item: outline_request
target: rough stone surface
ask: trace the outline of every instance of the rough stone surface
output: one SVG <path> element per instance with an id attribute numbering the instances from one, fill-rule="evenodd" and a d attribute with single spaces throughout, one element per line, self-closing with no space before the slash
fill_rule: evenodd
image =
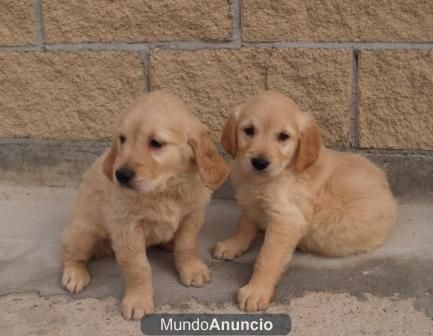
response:
<path id="1" fill-rule="evenodd" d="M 284 313 L 290 315 L 292 322 L 292 331 L 289 335 L 306 336 L 314 335 L 333 336 L 361 335 L 372 336 L 404 336 L 408 335 L 427 336 L 432 335 L 433 321 L 422 313 L 414 309 L 413 299 L 399 300 L 392 298 L 379 298 L 369 295 L 364 300 L 360 300 L 348 294 L 310 293 L 303 297 L 294 299 L 288 305 L 274 305 L 268 309 L 269 313 Z M 42 297 L 34 293 L 9 294 L 0 298 L 0 325 L 3 330 L 7 330 L 9 336 L 36 335 L 76 336 L 87 335 L 124 335 L 137 336 L 142 335 L 139 322 L 124 321 L 119 313 L 116 300 L 111 297 L 100 299 L 91 298 L 79 299 L 72 299 L 66 295 L 59 296 Z M 202 305 L 193 300 L 188 300 L 180 310 L 167 305 L 157 309 L 157 313 L 208 313 L 212 314 L 231 313 L 239 313 L 236 307 L 230 304 L 218 305 Z"/>
<path id="2" fill-rule="evenodd" d="M 232 26 L 229 1 L 224 0 L 200 0 L 196 1 L 182 0 L 144 1 L 136 0 L 128 1 L 124 0 L 118 1 L 105 0 L 101 1 L 85 0 L 79 2 L 67 0 L 43 0 L 43 9 L 45 22 L 46 36 L 48 42 L 119 41 L 131 42 L 148 41 L 183 40 L 204 40 L 209 41 L 230 39 Z"/>
<path id="3" fill-rule="evenodd" d="M 129 105 L 140 92 L 144 91 L 145 86 L 143 66 L 138 54 L 125 52 L 62 52 L 42 53 L 38 52 L 24 53 L 0 53 L 0 113 L 2 120 L 0 127 L 0 137 L 21 137 L 73 139 L 88 138 L 105 138 L 111 136 L 117 115 Z"/>
<path id="4" fill-rule="evenodd" d="M 30 44 L 35 41 L 35 37 L 33 17 L 33 0 L 2 0 L 0 3 L 0 45 L 9 45 L 7 46 Z"/>
<path id="5" fill-rule="evenodd" d="M 432 112 L 433 100 L 433 50 L 394 50 L 392 51 L 363 51 L 360 56 L 359 71 L 359 128 L 360 146 L 370 148 L 417 149 L 433 149 L 433 116 Z"/>
<path id="6" fill-rule="evenodd" d="M 243 24 L 243 36 L 246 41 L 273 41 L 278 40 L 327 42 L 332 41 L 397 42 L 431 42 L 433 38 L 433 4 L 431 0 L 405 0 L 373 1 L 369 0 L 350 1 L 330 0 L 326 1 L 314 0 L 242 0 Z"/>
<path id="7" fill-rule="evenodd" d="M 426 295 L 420 296 L 416 299 L 415 304 L 415 308 L 420 311 L 422 311 L 425 315 L 429 316 L 433 319 L 433 295 L 429 294 L 431 295 Z"/>
<path id="8" fill-rule="evenodd" d="M 7 330 L 7 335 L 11 336 L 34 335 L 55 336 L 108 335 L 142 336 L 138 322 L 129 322 L 123 319 L 119 312 L 116 301 L 113 297 L 108 297 L 101 300 L 90 298 L 79 300 L 75 300 L 67 295 L 48 297 L 41 297 L 34 293 L 27 293 L 25 294 L 12 294 L 0 298 L 0 326 L 3 331 Z"/>
<path id="9" fill-rule="evenodd" d="M 351 89 L 351 71 L 352 63 L 349 51 L 342 51 L 311 49 L 299 50 L 285 49 L 281 50 L 253 49 L 244 48 L 239 50 L 222 49 L 216 50 L 179 51 L 159 49 L 151 52 L 151 88 L 165 88 L 177 94 L 192 106 L 193 110 L 212 130 L 217 141 L 220 136 L 222 127 L 231 111 L 249 97 L 266 88 L 278 89 L 295 99 L 301 107 L 316 114 L 323 129 L 324 137 L 328 144 L 344 146 L 347 142 L 347 137 L 349 126 L 349 112 Z"/>
<path id="10" fill-rule="evenodd" d="M 271 64 L 268 69 L 267 88 L 276 88 L 294 99 L 303 110 L 312 113 L 321 124 L 322 135 L 326 143 L 342 147 L 347 146 L 349 141 L 352 74 L 352 54 L 351 50 L 299 49 L 275 49 L 272 56 Z"/>

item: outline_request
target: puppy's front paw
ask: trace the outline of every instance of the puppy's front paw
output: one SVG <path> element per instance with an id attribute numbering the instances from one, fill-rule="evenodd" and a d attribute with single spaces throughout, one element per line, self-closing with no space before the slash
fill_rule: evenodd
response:
<path id="1" fill-rule="evenodd" d="M 62 280 L 62 285 L 71 293 L 77 293 L 81 291 L 85 287 L 89 284 L 90 280 L 90 275 L 85 265 L 80 263 L 75 265 L 65 266 L 63 273 Z"/>
<path id="2" fill-rule="evenodd" d="M 249 312 L 253 312 L 259 310 L 263 310 L 267 308 L 272 298 L 273 293 L 273 289 L 270 289 L 265 286 L 261 286 L 248 284 L 238 290 L 238 301 L 240 309 Z"/>
<path id="3" fill-rule="evenodd" d="M 138 320 L 142 318 L 146 314 L 152 314 L 154 311 L 154 307 L 152 295 L 143 295 L 142 293 L 138 293 L 138 291 L 134 291 L 125 295 L 121 302 L 120 308 L 123 317 L 127 320 Z"/>
<path id="4" fill-rule="evenodd" d="M 181 282 L 186 286 L 201 287 L 206 283 L 210 281 L 210 272 L 206 264 L 204 264 L 202 260 L 198 258 L 195 258 L 192 260 L 181 263 L 178 268 Z"/>
<path id="5" fill-rule="evenodd" d="M 229 240 L 222 241 L 217 243 L 213 254 L 214 258 L 224 260 L 232 260 L 238 257 L 244 253 L 245 249 L 236 241 L 232 239 L 227 239 Z"/>

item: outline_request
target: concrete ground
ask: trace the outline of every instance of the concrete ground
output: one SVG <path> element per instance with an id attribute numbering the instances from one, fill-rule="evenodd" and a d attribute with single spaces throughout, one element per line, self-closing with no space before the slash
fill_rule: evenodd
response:
<path id="1" fill-rule="evenodd" d="M 405 200 L 400 205 L 398 225 L 390 240 L 381 248 L 371 253 L 342 259 L 332 259 L 297 253 L 281 281 L 269 312 L 286 312 L 292 317 L 293 335 L 433 335 L 433 207 L 430 199 Z M 117 302 L 122 293 L 122 281 L 120 271 L 114 260 L 109 258 L 93 261 L 90 265 L 92 280 L 88 288 L 78 295 L 70 296 L 59 286 L 61 267 L 59 256 L 59 243 L 75 193 L 74 189 L 49 187 L 26 187 L 14 184 L 0 183 L 0 335 L 141 335 L 138 322 L 125 322 L 118 311 Z M 234 230 L 239 213 L 234 202 L 229 200 L 213 200 L 208 209 L 206 221 L 200 240 L 201 254 L 210 266 L 213 277 L 212 282 L 204 288 L 187 288 L 181 285 L 175 272 L 172 255 L 160 249 L 150 250 L 149 256 L 153 271 L 157 312 L 238 312 L 234 301 L 236 290 L 247 282 L 260 244 L 260 238 L 252 250 L 234 262 L 217 261 L 211 258 L 210 250 L 217 241 L 226 237 Z"/>

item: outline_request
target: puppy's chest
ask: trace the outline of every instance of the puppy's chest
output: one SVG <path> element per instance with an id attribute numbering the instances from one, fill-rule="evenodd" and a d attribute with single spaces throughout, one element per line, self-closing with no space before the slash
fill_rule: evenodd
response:
<path id="1" fill-rule="evenodd" d="M 269 220 L 269 217 L 266 212 L 266 203 L 261 199 L 257 197 L 256 191 L 249 188 L 240 188 L 237 193 L 237 197 L 239 204 L 243 211 L 247 214 L 248 218 L 256 223 L 261 229 L 265 229 L 266 225 Z"/>
<path id="2" fill-rule="evenodd" d="M 180 204 L 167 202 L 162 204 L 154 204 L 150 206 L 143 207 L 139 221 L 142 227 L 146 237 L 146 245 L 149 246 L 168 241 L 172 239 L 179 226 L 180 221 L 184 215 L 184 209 Z"/>
<path id="3" fill-rule="evenodd" d="M 245 185 L 238 188 L 237 197 L 240 205 L 247 214 L 250 219 L 254 221 L 261 229 L 265 229 L 268 223 L 275 217 L 281 218 L 285 213 L 289 214 L 290 213 L 289 209 L 297 208 L 304 212 L 305 208 L 304 200 L 305 198 L 305 193 L 302 187 L 292 181 L 287 179 L 283 179 L 275 183 L 270 183 L 258 185 Z"/>

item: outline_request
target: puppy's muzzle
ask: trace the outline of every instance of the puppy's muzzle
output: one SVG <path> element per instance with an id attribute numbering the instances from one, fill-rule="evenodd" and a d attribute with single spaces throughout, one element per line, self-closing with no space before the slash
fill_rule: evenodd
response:
<path id="1" fill-rule="evenodd" d="M 255 158 L 253 158 L 251 159 L 251 163 L 255 170 L 259 171 L 263 171 L 269 166 L 270 162 L 267 160 L 263 158 L 259 157 Z"/>
<path id="2" fill-rule="evenodd" d="M 135 176 L 135 172 L 132 170 L 126 167 L 122 167 L 118 169 L 117 169 L 115 173 L 116 178 L 121 185 L 129 187 L 131 185 L 129 185 L 131 181 L 134 177 Z"/>

